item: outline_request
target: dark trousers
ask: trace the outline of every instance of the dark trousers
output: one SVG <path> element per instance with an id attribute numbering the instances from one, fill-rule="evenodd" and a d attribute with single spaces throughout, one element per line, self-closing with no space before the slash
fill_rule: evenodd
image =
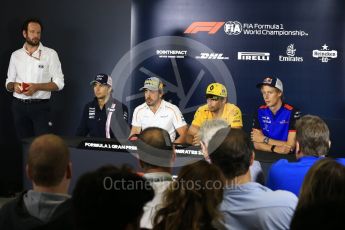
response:
<path id="1" fill-rule="evenodd" d="M 51 133 L 52 129 L 52 125 L 50 117 L 51 117 L 50 110 L 50 105 L 49 100 L 33 101 L 24 102 L 17 99 L 13 99 L 12 108 L 16 130 L 17 134 L 20 139 L 25 138 L 42 135 L 42 134 Z"/>

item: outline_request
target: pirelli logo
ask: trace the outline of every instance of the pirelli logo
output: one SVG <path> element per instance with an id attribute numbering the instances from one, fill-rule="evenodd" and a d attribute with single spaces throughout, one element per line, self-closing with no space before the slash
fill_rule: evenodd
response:
<path id="1" fill-rule="evenodd" d="M 238 52 L 238 60 L 255 61 L 269 61 L 270 55 L 270 53 L 262 52 Z"/>
<path id="2" fill-rule="evenodd" d="M 183 32 L 186 34 L 194 34 L 200 32 L 208 32 L 208 34 L 215 34 L 224 24 L 224 22 L 194 22 Z"/>

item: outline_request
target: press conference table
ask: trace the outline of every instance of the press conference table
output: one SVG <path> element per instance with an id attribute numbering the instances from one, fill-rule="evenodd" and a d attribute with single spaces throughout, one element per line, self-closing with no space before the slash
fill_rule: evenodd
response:
<path id="1" fill-rule="evenodd" d="M 72 164 L 72 177 L 70 189 L 70 193 L 72 191 L 79 176 L 85 173 L 96 169 L 104 165 L 113 164 L 111 165 L 121 166 L 125 164 L 137 171 L 141 171 L 136 153 L 137 149 L 137 146 L 126 140 L 118 141 L 106 139 L 96 138 L 66 137 L 62 137 L 68 145 L 70 152 L 70 156 Z M 194 146 L 184 146 L 176 145 L 176 158 L 173 170 L 173 174 L 177 174 L 181 166 L 189 162 L 196 161 L 203 158 L 203 156 L 199 148 Z M 295 161 L 295 157 L 293 154 L 283 155 L 266 152 L 256 151 L 255 156 L 256 160 L 260 161 L 265 176 L 267 175 L 267 171 L 272 163 L 280 159 L 284 158 L 290 161 Z M 33 139 L 31 138 L 23 140 L 23 172 L 25 173 L 25 165 L 29 146 Z M 31 188 L 31 183 L 24 174 L 23 177 L 23 186 L 25 190 Z"/>

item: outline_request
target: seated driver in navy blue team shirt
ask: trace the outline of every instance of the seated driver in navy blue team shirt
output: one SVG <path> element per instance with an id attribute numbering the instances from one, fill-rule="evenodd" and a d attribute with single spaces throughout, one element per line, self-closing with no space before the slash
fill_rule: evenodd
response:
<path id="1" fill-rule="evenodd" d="M 272 77 L 266 77 L 261 83 L 257 84 L 257 88 L 260 88 L 265 104 L 259 107 L 254 118 L 253 129 L 251 133 L 251 137 L 254 144 L 255 149 L 274 153 L 285 154 L 292 152 L 295 147 L 295 140 L 296 136 L 295 123 L 300 116 L 300 112 L 291 105 L 283 102 L 283 84 L 280 79 Z"/>
<path id="2" fill-rule="evenodd" d="M 128 122 L 128 108 L 123 104 L 117 100 L 111 97 L 112 89 L 112 79 L 110 75 L 104 74 L 98 74 L 94 80 L 90 83 L 93 87 L 95 98 L 91 101 L 85 105 L 80 122 L 79 126 L 76 133 L 76 136 L 85 136 L 107 138 L 115 138 L 114 131 L 116 134 L 116 138 L 128 138 L 129 127 L 127 126 Z"/>

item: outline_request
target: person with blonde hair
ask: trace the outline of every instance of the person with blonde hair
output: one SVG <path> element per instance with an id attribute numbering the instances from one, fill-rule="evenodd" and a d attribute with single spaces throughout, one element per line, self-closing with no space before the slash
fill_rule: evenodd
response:
<path id="1" fill-rule="evenodd" d="M 194 230 L 209 229 L 222 229 L 221 220 L 222 220 L 222 216 L 219 210 L 219 206 L 223 198 L 223 193 L 224 179 L 220 170 L 214 165 L 210 164 L 205 161 L 198 161 L 198 162 L 182 167 L 181 171 L 179 172 L 177 180 L 172 183 L 166 192 L 162 206 L 158 211 L 154 221 L 155 224 L 153 229 L 157 230 L 162 229 L 167 230 L 190 229 Z"/>

